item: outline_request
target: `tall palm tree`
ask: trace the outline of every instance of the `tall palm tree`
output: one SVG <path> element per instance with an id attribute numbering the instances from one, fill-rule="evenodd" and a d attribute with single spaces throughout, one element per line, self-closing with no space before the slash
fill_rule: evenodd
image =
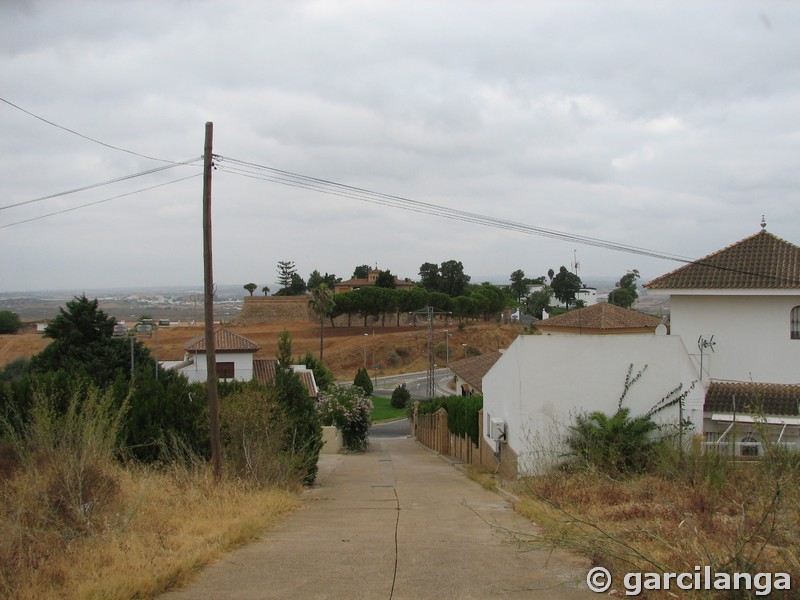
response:
<path id="1" fill-rule="evenodd" d="M 320 348 L 319 355 L 321 360 L 323 357 L 323 344 L 324 336 L 323 332 L 324 326 L 324 319 L 333 312 L 335 305 L 333 297 L 333 292 L 325 283 L 321 283 L 311 294 L 309 305 L 311 308 L 320 319 Z"/>

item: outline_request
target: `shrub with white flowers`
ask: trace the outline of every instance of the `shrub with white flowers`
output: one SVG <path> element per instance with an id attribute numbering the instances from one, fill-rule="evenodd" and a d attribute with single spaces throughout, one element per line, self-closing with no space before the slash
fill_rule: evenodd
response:
<path id="1" fill-rule="evenodd" d="M 341 432 L 344 446 L 347 450 L 354 452 L 362 452 L 366 449 L 369 432 L 372 422 L 372 414 L 373 406 L 371 398 L 367 396 L 361 388 L 357 386 L 345 387 L 333 385 L 328 391 L 320 393 L 317 406 L 320 419 L 323 425 L 334 425 Z"/>

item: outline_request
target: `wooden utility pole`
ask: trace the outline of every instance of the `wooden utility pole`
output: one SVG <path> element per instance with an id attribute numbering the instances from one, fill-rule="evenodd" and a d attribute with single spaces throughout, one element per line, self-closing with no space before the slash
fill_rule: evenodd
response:
<path id="1" fill-rule="evenodd" d="M 215 480 L 219 481 L 221 477 L 222 466 L 219 419 L 219 406 L 217 386 L 216 361 L 216 353 L 214 335 L 214 315 L 213 304 L 214 294 L 212 248 L 211 203 L 211 191 L 213 160 L 212 148 L 213 138 L 213 122 L 206 122 L 205 129 L 203 187 L 203 233 L 204 277 L 204 324 L 207 365 L 207 388 L 210 423 L 210 436 L 212 455 L 212 461 Z"/>

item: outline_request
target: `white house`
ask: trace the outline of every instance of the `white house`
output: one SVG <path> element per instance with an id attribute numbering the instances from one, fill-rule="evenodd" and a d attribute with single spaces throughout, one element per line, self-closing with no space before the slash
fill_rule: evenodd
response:
<path id="1" fill-rule="evenodd" d="M 763 222 L 761 231 L 730 246 L 651 281 L 643 286 L 652 292 L 670 294 L 671 335 L 680 337 L 699 368 L 702 353 L 703 379 L 749 382 L 800 384 L 800 248 L 765 231 Z"/>
<path id="2" fill-rule="evenodd" d="M 255 355 L 261 348 L 257 343 L 228 329 L 218 328 L 214 332 L 217 377 L 221 380 L 230 380 L 249 381 L 254 379 L 263 384 L 271 382 L 275 375 L 275 361 L 268 359 L 256 359 Z M 198 336 L 186 343 L 184 361 L 167 366 L 176 369 L 188 377 L 190 382 L 205 382 L 207 378 L 207 365 L 205 336 Z M 313 398 L 318 396 L 318 388 L 312 371 L 303 365 L 292 365 Z"/>
<path id="3" fill-rule="evenodd" d="M 760 454 L 766 441 L 792 445 L 800 442 L 800 248 L 765 231 L 763 222 L 762 231 L 726 248 L 647 283 L 646 289 L 670 294 L 671 321 L 669 335 L 595 335 L 525 336 L 517 339 L 483 378 L 485 442 L 492 444 L 492 419 L 504 422 L 505 437 L 500 450 L 518 459 L 518 469 L 524 472 L 552 464 L 562 450 L 558 445 L 564 430 L 578 412 L 602 411 L 611 414 L 615 412 L 628 366 L 649 367 L 624 400 L 633 415 L 646 413 L 660 398 L 680 384 L 685 388 L 695 384 L 685 402 L 686 415 L 708 444 L 727 445 L 737 454 Z M 657 415 L 657 420 L 678 423 L 675 407 Z"/>

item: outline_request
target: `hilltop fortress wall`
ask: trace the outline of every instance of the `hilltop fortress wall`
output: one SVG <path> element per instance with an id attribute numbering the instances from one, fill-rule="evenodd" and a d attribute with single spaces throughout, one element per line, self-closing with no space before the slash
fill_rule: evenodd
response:
<path id="1" fill-rule="evenodd" d="M 308 296 L 245 296 L 240 317 L 236 320 L 244 324 L 310 321 L 317 321 L 316 317 L 308 305 Z"/>

